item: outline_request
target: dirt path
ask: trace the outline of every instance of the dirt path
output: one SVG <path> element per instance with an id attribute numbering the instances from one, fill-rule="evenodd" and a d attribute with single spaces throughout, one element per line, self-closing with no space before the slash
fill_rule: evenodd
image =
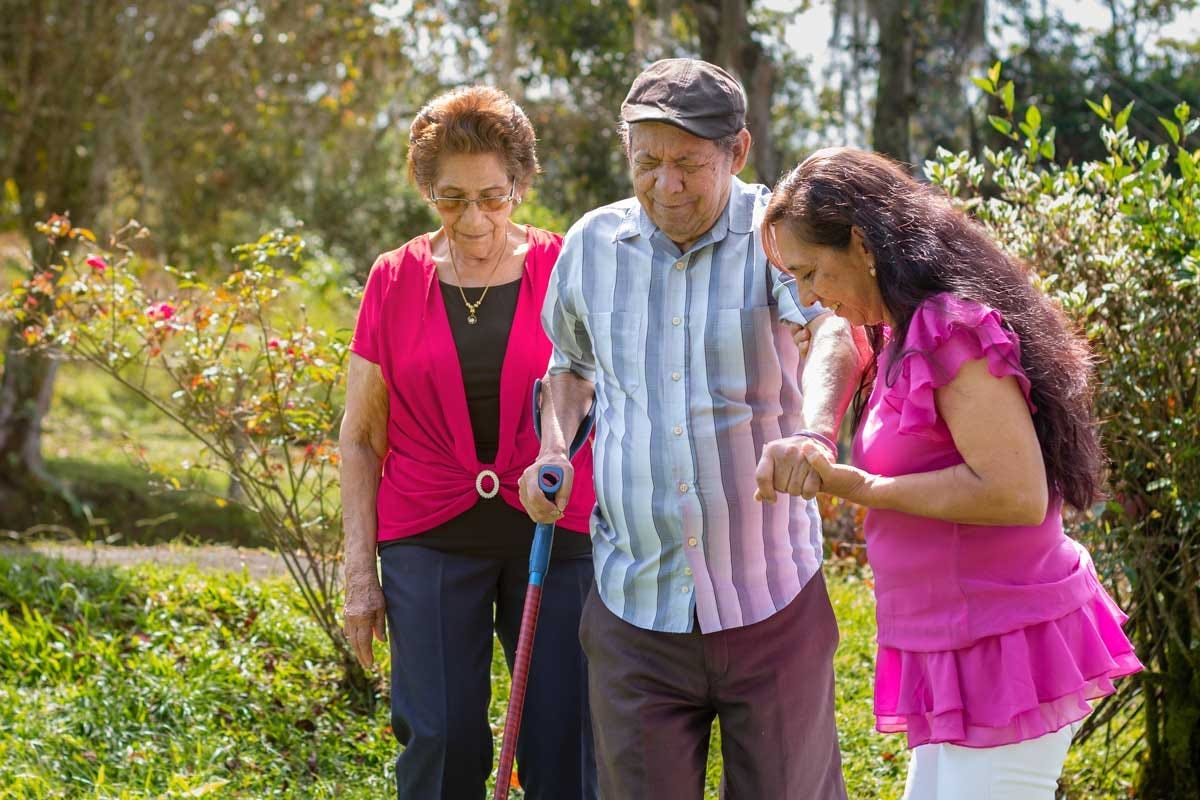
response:
<path id="1" fill-rule="evenodd" d="M 174 566 L 194 566 L 201 570 L 239 573 L 246 570 L 251 577 L 262 578 L 288 574 L 283 561 L 277 554 L 265 550 L 238 548 L 214 545 L 196 546 L 174 545 L 132 546 L 45 542 L 33 542 L 28 544 L 0 544 L 0 552 L 7 554 L 33 552 L 86 564 L 126 566 L 149 562 Z"/>

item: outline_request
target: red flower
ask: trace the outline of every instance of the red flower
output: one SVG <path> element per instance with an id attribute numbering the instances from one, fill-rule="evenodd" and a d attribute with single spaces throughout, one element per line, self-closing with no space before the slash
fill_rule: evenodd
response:
<path id="1" fill-rule="evenodd" d="M 274 349 L 278 349 L 280 346 L 280 342 L 277 338 L 273 338 L 268 341 L 268 347 Z"/>
<path id="2" fill-rule="evenodd" d="M 86 264 L 90 266 L 94 270 L 99 273 L 103 273 L 107 268 L 107 263 L 102 257 L 96 256 L 92 256 L 86 259 Z"/>

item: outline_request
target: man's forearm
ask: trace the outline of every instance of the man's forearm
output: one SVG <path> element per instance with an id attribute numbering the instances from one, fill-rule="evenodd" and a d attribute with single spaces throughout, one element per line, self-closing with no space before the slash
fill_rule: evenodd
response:
<path id="1" fill-rule="evenodd" d="M 862 364 L 856 336 L 862 337 L 862 331 L 855 329 L 845 321 L 830 314 L 815 321 L 811 346 L 801 372 L 804 427 L 826 436 L 836 442 L 842 418 L 860 383 Z"/>
<path id="2" fill-rule="evenodd" d="M 376 503 L 381 474 L 381 460 L 369 444 L 361 443 L 347 443 L 340 447 L 342 459 L 340 473 L 345 541 L 344 558 L 345 569 L 348 574 L 363 571 L 376 572 L 377 518 Z"/>
<path id="3" fill-rule="evenodd" d="M 557 455 L 567 458 L 571 444 L 590 406 L 594 392 L 594 383 L 574 373 L 567 372 L 547 376 L 542 382 L 541 407 L 541 456 Z"/>

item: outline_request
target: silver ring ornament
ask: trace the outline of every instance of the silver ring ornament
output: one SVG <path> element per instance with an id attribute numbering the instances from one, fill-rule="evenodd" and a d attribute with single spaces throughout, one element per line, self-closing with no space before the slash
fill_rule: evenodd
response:
<path id="1" fill-rule="evenodd" d="M 498 475 L 493 471 L 489 469 L 485 469 L 478 474 L 476 479 L 475 486 L 478 494 L 485 499 L 492 499 L 500 492 L 500 481 Z M 485 491 L 483 484 L 485 478 L 490 478 L 492 482 L 492 488 Z"/>

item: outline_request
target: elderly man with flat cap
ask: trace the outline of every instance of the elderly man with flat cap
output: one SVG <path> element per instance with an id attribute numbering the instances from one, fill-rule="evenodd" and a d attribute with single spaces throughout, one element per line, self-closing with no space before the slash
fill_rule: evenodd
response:
<path id="1" fill-rule="evenodd" d="M 522 477 L 522 499 L 535 521 L 555 521 L 570 495 L 568 446 L 594 392 L 598 408 L 594 455 L 597 504 L 590 520 L 596 582 L 583 610 L 580 635 L 589 664 L 589 689 L 602 796 L 614 800 L 702 798 L 711 722 L 720 719 L 724 797 L 761 800 L 845 798 L 835 724 L 832 660 L 839 636 L 820 569 L 822 550 L 819 514 L 812 499 L 820 485 L 802 454 L 815 445 L 833 459 L 837 427 L 860 379 L 857 351 L 848 325 L 818 307 L 800 308 L 791 278 L 771 268 L 764 254 L 758 229 L 770 190 L 738 180 L 750 147 L 743 89 L 729 73 L 702 60 L 670 59 L 654 63 L 635 80 L 621 109 L 623 139 L 637 196 L 592 211 L 570 229 L 550 283 L 542 320 L 554 348 L 543 398 L 543 438 L 539 458 Z M 560 466 L 567 476 L 555 507 L 537 490 L 536 471 L 545 464 Z M 811 352 L 803 362 L 784 320 L 808 326 Z"/>

